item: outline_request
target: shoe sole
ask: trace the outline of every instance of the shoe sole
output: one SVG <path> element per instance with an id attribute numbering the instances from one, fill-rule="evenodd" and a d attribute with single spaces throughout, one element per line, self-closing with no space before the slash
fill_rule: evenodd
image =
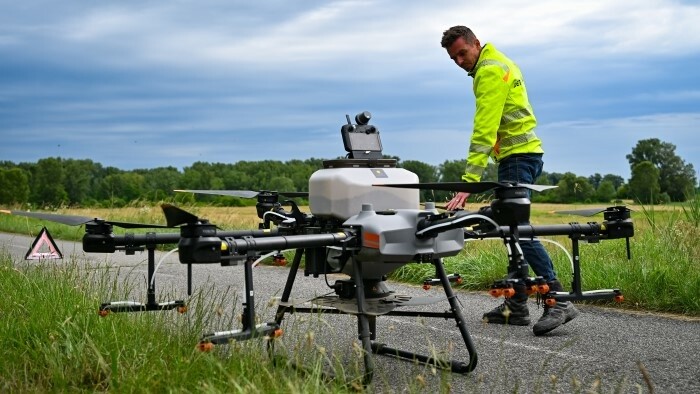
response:
<path id="1" fill-rule="evenodd" d="M 482 320 L 486 323 L 493 324 L 499 324 L 519 326 L 527 326 L 531 324 L 531 320 L 528 318 L 516 318 L 504 319 L 494 318 L 490 319 L 489 317 L 484 316 Z"/>
<path id="2" fill-rule="evenodd" d="M 567 323 L 577 317 L 580 313 L 579 309 L 574 308 L 561 325 L 556 326 L 542 331 L 535 331 L 534 326 L 533 328 L 533 332 L 535 336 L 540 336 L 549 332 Z"/>

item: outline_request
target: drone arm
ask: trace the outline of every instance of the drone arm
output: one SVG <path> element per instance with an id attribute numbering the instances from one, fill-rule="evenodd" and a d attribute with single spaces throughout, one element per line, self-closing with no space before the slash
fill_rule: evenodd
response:
<path id="1" fill-rule="evenodd" d="M 532 238 L 538 236 L 546 236 L 567 235 L 578 234 L 591 235 L 599 232 L 599 227 L 596 223 L 590 224 L 583 225 L 578 224 L 562 225 L 521 225 L 516 227 L 518 235 L 522 238 Z M 497 238 L 509 237 L 513 231 L 509 226 L 501 226 L 496 229 L 491 231 L 482 233 L 476 232 L 465 233 L 465 237 L 474 239 Z"/>
<path id="2" fill-rule="evenodd" d="M 224 241 L 228 249 L 232 253 L 244 253 L 250 251 L 267 251 L 317 247 L 337 245 L 355 235 L 354 231 L 346 229 L 335 233 L 282 236 L 275 236 L 263 238 L 245 237 L 241 239 L 226 238 Z"/>
<path id="3" fill-rule="evenodd" d="M 167 233 L 133 234 L 120 235 L 108 234 L 88 234 L 84 235 L 82 240 L 83 244 L 83 250 L 88 253 L 113 253 L 118 250 L 126 248 L 171 244 L 178 244 L 181 238 L 181 233 Z M 275 228 L 274 230 L 241 230 L 223 231 L 217 232 L 217 235 L 223 237 L 242 237 L 246 236 L 261 237 L 272 236 L 278 233 Z"/>
<path id="4" fill-rule="evenodd" d="M 623 220 L 625 221 L 607 222 L 600 223 L 591 222 L 583 224 L 579 223 L 575 223 L 555 225 L 521 225 L 516 227 L 519 235 L 524 238 L 532 238 L 538 236 L 554 236 L 558 235 L 573 236 L 577 235 L 588 236 L 597 236 L 603 239 L 619 239 L 632 237 L 634 233 L 633 224 L 631 220 Z M 466 233 L 465 237 L 478 239 L 489 238 L 500 238 L 510 235 L 511 229 L 507 226 L 501 226 L 495 230 L 483 233 Z"/>
<path id="5" fill-rule="evenodd" d="M 128 234 L 124 235 L 104 234 L 85 234 L 82 240 L 83 244 L 83 251 L 90 253 L 113 253 L 117 250 L 128 248 L 159 245 L 164 244 L 177 244 L 180 239 L 180 233 L 152 233 L 150 234 Z"/>

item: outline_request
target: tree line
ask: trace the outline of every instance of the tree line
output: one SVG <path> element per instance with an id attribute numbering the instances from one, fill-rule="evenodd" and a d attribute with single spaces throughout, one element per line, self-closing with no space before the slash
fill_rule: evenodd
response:
<path id="1" fill-rule="evenodd" d="M 120 207 L 136 201 L 156 202 L 177 199 L 181 200 L 194 199 L 192 195 L 175 196 L 174 189 L 308 191 L 308 180 L 312 173 L 323 168 L 323 159 L 291 160 L 285 162 L 272 160 L 225 163 L 197 162 L 181 171 L 173 166 L 148 169 L 123 170 L 113 167 L 105 167 L 88 159 L 71 159 L 50 156 L 33 163 L 14 163 L 10 161 L 0 161 L 0 204 L 47 208 L 63 206 L 81 207 Z M 555 185 L 559 187 L 532 196 L 533 202 L 570 203 L 594 202 L 607 203 L 620 199 L 633 199 L 645 203 L 684 201 L 697 191 L 697 178 L 692 164 L 687 164 L 675 154 L 675 145 L 656 139 L 640 140 L 627 157 L 633 174 L 627 183 L 621 176 L 613 174 L 582 176 L 571 173 L 544 172 L 537 180 L 538 185 Z M 397 165 L 417 174 L 421 182 L 443 182 L 460 180 L 465 168 L 465 160 L 448 160 L 437 166 L 415 160 L 401 160 L 396 157 Z M 256 201 L 228 197 L 198 196 L 196 200 L 221 205 L 250 205 Z M 448 201 L 451 193 L 443 192 L 421 191 L 422 201 Z M 494 182 L 497 178 L 497 166 L 489 164 L 482 179 Z"/>

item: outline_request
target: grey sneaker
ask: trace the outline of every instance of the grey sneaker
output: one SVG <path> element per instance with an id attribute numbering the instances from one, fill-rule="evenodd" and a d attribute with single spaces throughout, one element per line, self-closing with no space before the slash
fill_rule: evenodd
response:
<path id="1" fill-rule="evenodd" d="M 545 306 L 543 315 L 533 327 L 534 336 L 539 336 L 549 332 L 562 325 L 570 321 L 579 315 L 578 309 L 570 302 L 557 302 L 555 307 L 549 307 Z"/>
<path id="2" fill-rule="evenodd" d="M 521 301 L 516 301 L 511 298 L 504 300 L 504 303 L 483 315 L 483 320 L 488 323 L 499 324 L 505 324 L 521 326 L 527 326 L 531 322 L 527 305 L 527 300 Z"/>

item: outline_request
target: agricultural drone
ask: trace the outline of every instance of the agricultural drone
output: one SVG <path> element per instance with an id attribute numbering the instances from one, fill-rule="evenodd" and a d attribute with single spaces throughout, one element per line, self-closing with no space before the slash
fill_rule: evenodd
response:
<path id="1" fill-rule="evenodd" d="M 579 243 L 613 239 L 629 239 L 634 233 L 629 209 L 619 206 L 605 209 L 603 222 L 573 223 L 557 225 L 523 225 L 530 217 L 529 193 L 554 187 L 511 182 L 445 183 L 419 183 L 417 175 L 397 166 L 396 160 L 383 158 L 379 130 L 369 123 L 372 114 L 363 111 L 340 128 L 346 154 L 346 158 L 323 161 L 323 168 L 310 175 L 308 192 L 185 190 L 177 191 L 256 198 L 260 225 L 256 230 L 223 231 L 208 221 L 169 204 L 162 205 L 168 226 L 113 222 L 97 219 L 11 211 L 11 213 L 74 224 L 86 224 L 83 247 L 86 252 L 112 253 L 119 249 L 132 254 L 138 250 L 148 249 L 148 299 L 146 303 L 124 302 L 104 303 L 100 313 L 177 309 L 184 311 L 185 303 L 181 300 L 158 304 L 155 299 L 154 249 L 159 244 L 178 244 L 179 262 L 188 265 L 188 295 L 191 291 L 191 266 L 198 264 L 244 265 L 245 298 L 240 329 L 203 335 L 199 348 L 206 351 L 216 345 L 263 336 L 274 337 L 279 334 L 285 315 L 295 313 L 325 313 L 355 315 L 358 322 L 358 337 L 364 352 L 364 384 L 371 382 L 374 370 L 372 354 L 382 354 L 447 368 L 456 373 L 468 373 L 477 366 L 477 353 L 451 283 L 462 281 L 460 274 L 446 274 L 442 259 L 459 254 L 467 240 L 502 239 L 508 251 L 508 274 L 490 288 L 491 295 L 509 297 L 514 294 L 514 285 L 522 284 L 549 305 L 559 301 L 623 298 L 619 289 L 581 291 Z M 444 360 L 387 346 L 377 341 L 377 317 L 385 315 L 450 319 L 455 321 L 469 355 L 468 361 Z M 530 276 L 519 242 L 537 236 L 567 235 L 572 241 L 573 280 L 571 293 L 550 291 L 543 278 Z M 253 264 L 264 253 L 292 250 L 294 255 L 273 321 L 256 325 L 253 282 Z M 444 289 L 445 297 L 413 297 L 397 294 L 387 285 L 387 275 L 408 263 L 433 264 L 436 277 L 425 279 L 424 287 L 439 285 Z M 419 189 L 477 193 L 493 191 L 495 196 L 490 205 L 477 211 L 439 211 L 432 202 L 420 208 Z M 290 298 L 303 259 L 305 276 L 323 277 L 333 293 L 311 299 L 311 306 L 296 303 Z M 129 228 L 180 227 L 177 234 L 156 233 L 112 235 L 112 225 Z M 412 307 L 446 301 L 450 310 L 443 312 L 408 310 Z M 293 200 L 280 201 L 280 197 L 308 197 L 310 213 L 303 212 Z M 332 284 L 328 282 L 328 274 L 346 274 Z"/>

